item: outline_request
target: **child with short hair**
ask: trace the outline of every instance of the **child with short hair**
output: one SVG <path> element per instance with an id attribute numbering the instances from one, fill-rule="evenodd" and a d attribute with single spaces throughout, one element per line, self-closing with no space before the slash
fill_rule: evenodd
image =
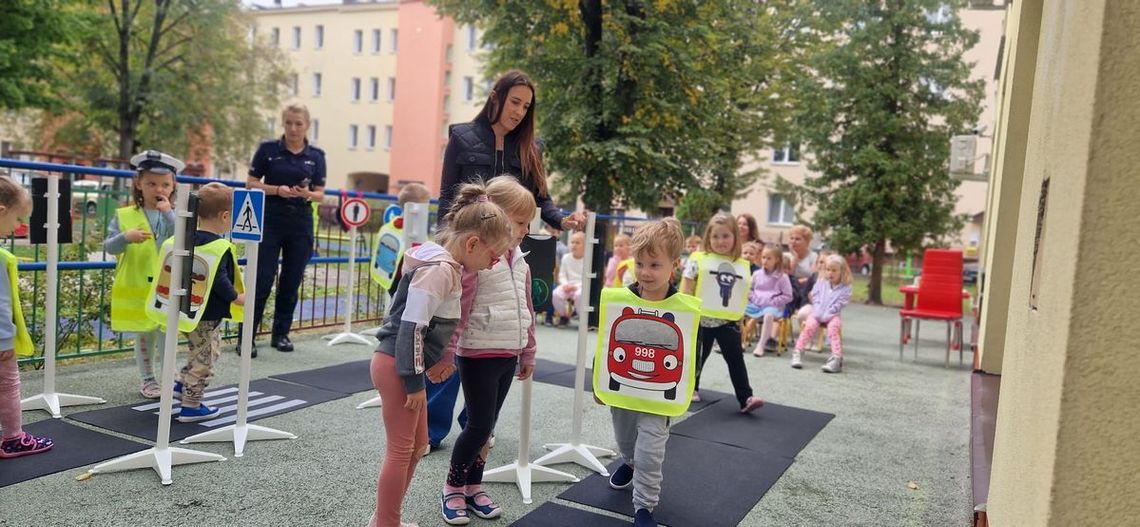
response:
<path id="1" fill-rule="evenodd" d="M 213 275 L 206 303 L 202 308 L 202 315 L 194 328 L 186 333 L 189 350 L 189 360 L 181 370 L 181 380 L 175 384 L 174 391 L 181 396 L 181 408 L 177 418 L 181 422 L 197 422 L 215 418 L 220 409 L 200 403 L 204 392 L 213 376 L 215 364 L 220 354 L 220 326 L 223 320 L 229 318 L 241 321 L 241 312 L 236 306 L 244 306 L 245 295 L 237 264 L 236 249 L 231 242 L 222 236 L 230 231 L 233 189 L 218 182 L 211 182 L 198 189 L 197 230 L 194 234 L 195 252 L 217 255 L 217 263 L 209 272 Z"/>
<path id="2" fill-rule="evenodd" d="M 34 355 L 34 345 L 25 324 L 20 301 L 17 273 L 17 257 L 0 247 L 0 458 L 14 458 L 46 452 L 55 446 L 53 440 L 46 437 L 37 437 L 23 431 L 18 357 L 28 357 Z M 31 213 L 32 201 L 28 191 L 8 177 L 0 177 L 0 236 L 6 238 L 11 235 L 19 224 L 21 218 Z"/>
<path id="3" fill-rule="evenodd" d="M 669 418 L 665 416 L 615 407 L 610 407 L 616 441 L 624 463 L 611 474 L 609 483 L 612 488 L 620 490 L 633 486 L 634 527 L 657 527 L 652 512 L 659 502 L 663 474 L 662 470 L 669 433 Z M 680 224 L 676 219 L 668 218 L 662 220 L 647 222 L 636 230 L 629 245 L 635 261 L 636 282 L 628 288 L 642 299 L 653 301 L 665 300 L 678 292 L 672 284 L 673 270 L 679 266 L 683 240 Z"/>
<path id="4" fill-rule="evenodd" d="M 103 243 L 104 252 L 116 256 L 116 268 L 111 290 L 111 331 L 134 333 L 134 355 L 141 382 L 140 394 L 147 399 L 158 399 L 162 393 L 154 371 L 160 368 L 165 338 L 158 324 L 147 317 L 144 307 L 147 296 L 155 278 L 159 248 L 174 232 L 175 215 L 171 200 L 175 187 L 175 175 L 185 167 L 183 162 L 167 154 L 150 149 L 131 158 L 130 163 L 137 173 L 132 182 L 132 204 L 117 209 L 107 228 L 107 236 Z"/>
<path id="5" fill-rule="evenodd" d="M 845 259 L 837 254 L 831 254 L 824 259 L 823 270 L 811 292 L 812 303 L 811 310 L 806 319 L 792 355 L 791 367 L 798 369 L 802 367 L 802 352 L 821 325 L 826 326 L 832 350 L 831 356 L 821 368 L 824 373 L 841 373 L 843 353 L 841 337 L 841 310 L 848 304 L 851 294 L 852 275 Z"/>
<path id="6" fill-rule="evenodd" d="M 479 184 L 464 184 L 457 190 L 452 206 L 436 236 L 437 242 L 427 242 L 405 253 L 403 275 L 393 298 L 390 311 L 377 335 L 379 344 L 372 358 L 370 369 L 372 382 L 381 395 L 386 448 L 378 479 L 376 509 L 368 525 L 388 527 L 407 525 L 400 522 L 400 509 L 417 464 L 428 441 L 425 377 L 441 380 L 455 373 L 454 361 L 446 353 L 446 346 L 451 339 L 459 319 L 462 288 L 460 271 L 490 269 L 513 242 L 510 220 L 502 208 L 489 201 L 485 187 Z"/>
<path id="7" fill-rule="evenodd" d="M 753 273 L 751 290 L 745 315 L 753 319 L 762 319 L 760 337 L 753 352 L 753 356 L 762 357 L 765 352 L 765 347 L 775 350 L 776 344 L 773 334 L 775 320 L 782 318 L 786 306 L 792 299 L 792 289 L 789 277 L 783 270 L 783 254 L 779 247 L 767 244 L 760 253 L 761 268 Z"/>
<path id="8" fill-rule="evenodd" d="M 534 217 L 536 204 L 533 194 L 519 183 L 516 177 L 507 175 L 492 179 L 486 189 L 491 202 L 502 207 L 511 221 L 513 232 L 511 245 L 500 260 L 488 270 L 465 269 L 462 274 L 461 316 L 448 348 L 454 352 L 460 379 L 464 394 L 467 419 L 452 451 L 449 469 L 442 492 L 442 510 L 445 522 L 454 525 L 467 524 L 469 511 L 484 519 L 497 518 L 501 513 L 500 507 L 483 489 L 481 483 L 495 424 L 514 379 L 528 379 L 535 366 L 535 345 L 531 271 L 519 246 L 528 234 L 530 221 Z"/>
<path id="9" fill-rule="evenodd" d="M 607 264 L 604 283 L 606 287 L 622 287 L 623 276 L 628 272 L 630 253 L 630 237 L 624 234 L 619 234 L 614 238 L 613 247 L 613 253 Z"/>
<path id="10" fill-rule="evenodd" d="M 754 241 L 750 241 L 742 244 L 742 252 L 741 256 L 750 263 L 750 270 L 753 274 L 761 268 L 760 264 L 762 245 L 759 243 Z"/>
<path id="11" fill-rule="evenodd" d="M 569 239 L 570 252 L 563 257 L 559 265 L 558 278 L 559 284 L 552 293 L 552 304 L 559 319 L 559 325 L 564 326 L 568 324 L 573 312 L 571 304 L 576 305 L 580 301 L 585 247 L 585 234 L 581 232 L 574 232 Z"/>

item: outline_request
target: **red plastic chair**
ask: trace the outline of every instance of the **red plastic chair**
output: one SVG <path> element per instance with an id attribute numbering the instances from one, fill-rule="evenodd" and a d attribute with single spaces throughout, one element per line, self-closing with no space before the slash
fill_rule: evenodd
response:
<path id="1" fill-rule="evenodd" d="M 919 325 L 921 320 L 934 320 L 947 322 L 947 344 L 945 365 L 949 367 L 949 358 L 952 346 L 957 343 L 961 365 L 963 358 L 961 342 L 962 338 L 962 277 L 963 267 L 962 252 L 957 250 L 927 249 L 924 254 L 921 278 L 919 284 L 919 291 L 914 309 L 900 309 L 900 360 L 902 360 L 905 339 L 911 320 L 914 326 L 915 358 L 917 359 L 919 339 Z"/>

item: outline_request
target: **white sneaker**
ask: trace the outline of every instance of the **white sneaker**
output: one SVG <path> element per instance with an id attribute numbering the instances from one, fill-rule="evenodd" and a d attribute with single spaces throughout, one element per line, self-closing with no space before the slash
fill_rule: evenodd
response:
<path id="1" fill-rule="evenodd" d="M 763 357 L 765 353 L 764 347 L 763 347 L 762 343 L 756 346 L 752 353 L 755 357 Z"/>
<path id="2" fill-rule="evenodd" d="M 828 360 L 821 368 L 822 371 L 826 373 L 840 373 L 842 370 L 842 358 L 832 355 Z"/>
<path id="3" fill-rule="evenodd" d="M 802 359 L 801 361 L 802 352 L 799 350 L 794 350 L 792 354 L 791 367 L 797 369 L 802 369 Z"/>

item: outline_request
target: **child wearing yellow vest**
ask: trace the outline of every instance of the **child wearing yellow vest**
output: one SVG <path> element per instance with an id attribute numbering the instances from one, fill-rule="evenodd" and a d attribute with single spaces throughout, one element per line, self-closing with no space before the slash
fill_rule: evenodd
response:
<path id="1" fill-rule="evenodd" d="M 111 327 L 113 331 L 135 333 L 134 353 L 141 381 L 140 393 L 147 399 L 157 399 L 160 395 L 160 388 L 154 374 L 162 358 L 164 338 L 157 325 L 146 316 L 144 309 L 145 300 L 154 279 L 157 266 L 158 249 L 165 240 L 173 235 L 175 218 L 171 198 L 175 185 L 175 174 L 185 167 L 181 161 L 161 152 L 149 150 L 132 157 L 131 164 L 138 173 L 132 184 L 132 203 L 117 210 L 108 227 L 108 234 L 103 244 L 104 251 L 117 257 L 116 272 L 111 292 Z"/>
<path id="2" fill-rule="evenodd" d="M 30 336 L 25 326 L 19 296 L 16 257 L 6 250 L 0 249 L 0 349 L 0 458 L 12 458 L 45 452 L 53 447 L 53 441 L 45 437 L 36 437 L 22 431 L 19 372 L 16 358 L 33 355 L 34 349 Z M 31 200 L 26 190 L 7 177 L 0 179 L 0 236 L 7 237 L 12 234 L 21 218 L 31 212 Z"/>
<path id="3" fill-rule="evenodd" d="M 613 253 L 607 264 L 605 275 L 605 287 L 623 287 L 624 279 L 632 269 L 633 265 L 633 261 L 630 255 L 630 237 L 624 234 L 619 234 L 614 238 L 613 247 Z M 633 279 L 628 283 L 633 283 Z"/>
<path id="4" fill-rule="evenodd" d="M 201 403 L 204 391 L 213 376 L 214 365 L 220 354 L 221 345 L 219 327 L 226 317 L 240 323 L 245 297 L 234 245 L 222 236 L 230 230 L 233 189 L 217 182 L 212 182 L 198 189 L 197 231 L 194 235 L 195 263 L 202 262 L 207 268 L 201 276 L 195 268 L 194 278 L 205 282 L 190 288 L 191 300 L 190 315 L 182 314 L 177 328 L 186 335 L 189 345 L 189 361 L 181 370 L 181 379 L 174 386 L 175 396 L 181 398 L 181 408 L 177 419 L 181 422 L 195 422 L 215 418 L 219 410 Z M 166 312 L 149 302 L 147 311 L 152 320 L 165 322 Z M 171 277 L 164 273 L 157 284 L 157 291 L 169 290 Z M 166 255 L 173 244 L 171 239 L 159 254 Z"/>

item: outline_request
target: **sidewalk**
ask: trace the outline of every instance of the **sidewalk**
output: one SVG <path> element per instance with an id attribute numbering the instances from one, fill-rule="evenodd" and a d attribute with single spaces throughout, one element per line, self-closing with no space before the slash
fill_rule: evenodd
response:
<path id="1" fill-rule="evenodd" d="M 943 334 L 928 324 L 917 364 L 909 346 L 903 362 L 898 361 L 896 310 L 853 305 L 844 312 L 845 372 L 837 376 L 820 373 L 825 354 L 808 354 L 803 371 L 790 369 L 787 357 L 745 357 L 754 390 L 768 401 L 836 414 L 742 522 L 746 526 L 823 525 L 967 525 L 970 501 L 968 450 L 969 384 L 968 366 L 943 369 Z M 355 410 L 355 405 L 373 395 L 364 393 L 259 421 L 263 425 L 298 434 L 297 440 L 249 443 L 244 458 L 232 458 L 232 444 L 197 444 L 190 447 L 230 457 L 226 462 L 174 467 L 174 484 L 164 489 L 151 469 L 98 475 L 84 482 L 74 481 L 81 468 L 0 489 L 0 526 L 35 525 L 161 526 L 190 524 L 257 526 L 301 525 L 364 526 L 374 505 L 376 477 L 384 442 L 378 409 Z M 105 397 L 110 407 L 139 401 L 133 358 L 112 362 L 61 367 L 57 384 L 60 391 Z M 264 346 L 254 364 L 253 378 L 369 358 L 372 349 L 347 344 L 332 348 L 314 336 L 297 338 L 295 353 L 281 353 Z M 532 459 L 541 454 L 541 444 L 569 439 L 573 390 L 535 382 Z M 449 449 L 431 454 L 421 462 L 404 507 L 405 519 L 425 527 L 439 525 L 438 494 L 447 469 Z M 514 485 L 488 484 L 503 506 L 504 518 L 492 522 L 474 519 L 472 525 L 506 525 L 548 500 L 578 507 L 555 498 L 567 484 L 538 484 L 533 487 L 534 504 L 523 505 Z M 516 386 L 504 406 L 488 468 L 512 462 L 517 454 L 518 392 Z M 539 357 L 569 363 L 575 359 L 576 331 L 539 327 Z M 583 442 L 612 448 L 614 444 L 608 411 L 587 399 Z M 714 354 L 701 381 L 707 389 L 731 392 L 724 361 Z M 236 383 L 238 358 L 227 345 L 214 385 Z M 23 395 L 38 393 L 43 382 L 38 372 L 24 372 Z M 584 478 L 589 471 L 575 465 L 555 466 Z M 48 418 L 44 412 L 24 412 L 25 423 Z M 65 407 L 64 416 L 97 407 Z M 708 463 L 732 463 L 732 459 L 709 459 Z M 665 486 L 671 479 L 684 474 L 665 474 Z M 452 445 L 457 430 L 444 443 Z"/>

